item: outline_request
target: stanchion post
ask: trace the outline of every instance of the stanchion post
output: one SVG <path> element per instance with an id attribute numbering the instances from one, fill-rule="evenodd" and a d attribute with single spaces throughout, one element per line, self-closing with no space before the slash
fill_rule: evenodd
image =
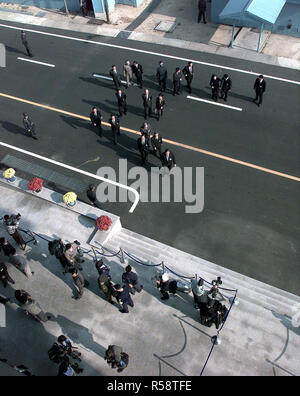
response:
<path id="1" fill-rule="evenodd" d="M 124 254 L 123 250 L 120 246 L 120 251 L 121 255 L 120 259 L 121 263 L 125 263 Z"/>
<path id="2" fill-rule="evenodd" d="M 165 267 L 164 262 L 163 260 L 161 264 L 162 266 L 163 274 L 165 271 Z"/>

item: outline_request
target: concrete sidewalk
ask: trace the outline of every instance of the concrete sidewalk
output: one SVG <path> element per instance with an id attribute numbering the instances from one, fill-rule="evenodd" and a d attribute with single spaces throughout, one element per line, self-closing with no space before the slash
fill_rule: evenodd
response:
<path id="1" fill-rule="evenodd" d="M 40 9 L 36 7 L 0 3 L 0 20 L 10 22 L 16 22 L 38 26 L 58 28 L 104 36 L 115 37 L 188 49 L 236 58 L 297 69 L 300 69 L 300 42 L 299 38 L 283 35 L 271 34 L 265 30 L 260 53 L 256 52 L 258 33 L 255 29 L 236 29 L 235 48 L 229 48 L 231 37 L 231 26 L 217 25 L 210 22 L 209 17 L 210 12 L 208 3 L 207 17 L 208 24 L 197 23 L 197 1 L 186 2 L 183 7 L 182 0 L 145 0 L 140 7 L 136 8 L 129 6 L 118 4 L 110 16 L 112 23 L 108 25 L 103 21 L 83 17 L 77 14 L 67 16 L 60 11 Z M 175 28 L 170 32 L 154 30 L 160 22 L 174 24 Z"/>
<path id="2" fill-rule="evenodd" d="M 72 300 L 73 288 L 70 274 L 63 275 L 60 263 L 48 253 L 46 239 L 60 237 L 67 241 L 80 240 L 84 248 L 91 250 L 87 243 L 94 230 L 94 221 L 71 210 L 17 190 L 12 186 L 0 183 L 1 200 L 0 217 L 7 213 L 21 212 L 22 216 L 20 227 L 31 230 L 41 235 L 39 246 L 29 245 L 24 254 L 35 274 L 29 279 L 8 263 L 9 272 L 16 283 L 6 289 L 0 284 L 0 292 L 13 300 L 6 305 L 6 328 L 0 328 L 1 349 L 0 355 L 17 364 L 24 364 L 36 375 L 56 375 L 58 366 L 48 360 L 47 351 L 60 333 L 68 335 L 80 349 L 83 355 L 84 375 L 117 375 L 102 358 L 108 344 L 120 344 L 130 356 L 129 366 L 120 376 L 146 375 L 161 376 L 198 376 L 211 348 L 211 337 L 217 333 L 215 327 L 208 328 L 199 324 L 199 312 L 193 308 L 193 296 L 180 293 L 166 302 L 161 301 L 159 292 L 151 279 L 155 273 L 155 268 L 129 260 L 144 287 L 143 293 L 133 296 L 135 307 L 126 315 L 120 314 L 117 307 L 109 304 L 99 295 L 96 272 L 91 253 L 86 254 L 83 273 L 90 285 L 80 301 Z M 222 287 L 229 289 L 238 289 L 239 304 L 233 306 L 228 319 L 220 334 L 223 343 L 216 345 L 203 375 L 234 375 L 259 376 L 274 375 L 279 376 L 300 375 L 299 357 L 300 339 L 300 327 L 293 326 L 292 317 L 299 314 L 300 297 L 288 293 L 144 237 L 124 228 L 105 245 L 105 254 L 113 254 L 121 247 L 147 265 L 163 261 L 173 271 L 186 277 L 196 274 L 210 281 L 221 275 L 223 282 Z M 15 303 L 13 295 L 15 288 L 23 288 L 33 295 L 45 310 L 53 315 L 53 319 L 42 326 L 25 316 Z M 111 266 L 112 281 L 120 283 L 125 264 L 116 256 L 104 259 Z M 7 368 L 0 363 L 0 375 L 7 375 Z M 223 291 L 227 298 L 233 296 L 233 292 Z M 2 228 L 1 236 L 7 234 Z"/>

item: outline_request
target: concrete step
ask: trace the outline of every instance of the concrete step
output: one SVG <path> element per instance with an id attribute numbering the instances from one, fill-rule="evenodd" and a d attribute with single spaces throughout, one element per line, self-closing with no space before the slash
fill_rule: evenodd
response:
<path id="1" fill-rule="evenodd" d="M 181 251 L 123 228 L 118 234 L 112 238 L 109 244 L 110 248 L 118 250 L 120 246 L 129 253 L 137 257 L 137 259 L 143 262 L 157 264 L 163 260 L 165 265 L 179 274 L 185 276 L 191 276 L 196 273 L 209 282 L 220 275 L 223 281 L 222 287 L 229 289 L 238 289 L 238 296 L 239 300 L 252 303 L 271 310 L 279 311 L 284 314 L 291 311 L 291 307 L 297 302 L 300 302 L 300 297 L 261 282 L 200 258 Z M 228 297 L 233 295 L 233 292 L 223 291 L 223 294 Z M 177 268 L 180 262 L 185 263 L 181 271 Z M 155 252 L 155 257 L 152 253 Z"/>

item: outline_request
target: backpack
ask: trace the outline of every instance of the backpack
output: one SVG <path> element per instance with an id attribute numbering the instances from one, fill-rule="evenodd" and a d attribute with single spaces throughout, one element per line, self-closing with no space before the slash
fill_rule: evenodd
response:
<path id="1" fill-rule="evenodd" d="M 55 342 L 52 347 L 48 350 L 48 355 L 49 359 L 55 363 L 61 363 L 66 353 L 66 352 L 63 346 L 60 345 Z"/>

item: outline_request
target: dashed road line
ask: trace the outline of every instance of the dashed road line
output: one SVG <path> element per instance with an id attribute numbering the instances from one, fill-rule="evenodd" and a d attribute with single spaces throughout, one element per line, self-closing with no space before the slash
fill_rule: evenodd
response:
<path id="1" fill-rule="evenodd" d="M 24 61 L 38 64 L 50 67 L 55 67 L 55 65 L 53 64 L 51 64 L 43 62 L 38 61 L 25 58 L 19 57 L 16 59 Z"/>
<path id="2" fill-rule="evenodd" d="M 210 104 L 227 108 L 239 111 L 240 111 L 244 110 L 241 108 L 228 105 L 219 103 L 217 102 L 206 100 L 204 99 L 191 96 L 188 95 L 187 98 L 192 100 L 199 101 Z"/>

